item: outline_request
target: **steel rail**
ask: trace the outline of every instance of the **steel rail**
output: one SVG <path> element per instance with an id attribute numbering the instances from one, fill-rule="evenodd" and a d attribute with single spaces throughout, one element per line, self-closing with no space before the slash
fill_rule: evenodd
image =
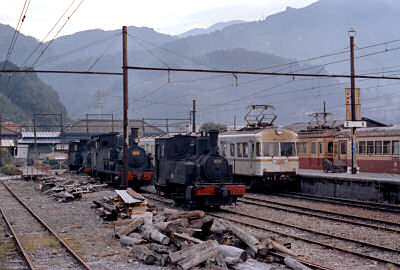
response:
<path id="1" fill-rule="evenodd" d="M 238 75 L 236 74 L 251 75 L 259 75 L 276 76 L 280 76 L 301 77 L 317 77 L 340 78 L 352 78 L 352 77 L 360 79 L 360 78 L 375 79 L 381 79 L 400 80 L 400 77 L 392 76 L 376 76 L 360 75 L 326 74 L 319 74 L 297 73 L 291 73 L 269 72 L 246 71 L 234 70 L 223 70 L 201 69 L 172 68 L 168 67 L 167 68 L 161 67 L 153 67 L 131 66 L 126 66 L 127 69 L 137 70 L 152 71 L 167 71 L 169 72 L 173 71 L 178 72 L 187 72 L 208 73 L 231 74 Z"/>
<path id="2" fill-rule="evenodd" d="M 386 204 L 360 201 L 348 199 L 331 197 L 325 196 L 321 196 L 309 194 L 305 194 L 290 192 L 285 193 L 274 193 L 274 195 L 287 197 L 304 199 L 314 201 L 329 202 L 335 204 L 341 205 L 345 205 L 362 208 L 366 209 L 373 210 L 385 211 L 393 213 L 400 214 L 400 205 Z"/>
<path id="3" fill-rule="evenodd" d="M 287 209 L 287 208 L 269 205 L 267 204 L 270 203 L 261 199 L 249 198 L 245 199 L 238 199 L 239 202 L 241 202 L 258 206 L 266 207 L 277 210 L 282 211 L 299 214 L 326 219 L 341 222 L 362 226 L 368 227 L 380 230 L 384 230 L 389 231 L 400 233 L 400 229 L 392 228 L 376 225 L 364 222 L 354 221 L 341 218 L 327 216 L 308 212 L 291 209 Z M 255 200 L 263 202 L 263 203 L 256 202 L 252 201 L 248 201 L 251 200 Z M 314 211 L 313 209 L 305 208 L 304 207 L 305 210 Z M 323 210 L 318 210 L 319 213 Z M 341 214 L 337 213 L 339 214 L 335 214 L 340 216 Z M 293 207 L 291 206 L 286 206 L 289 207 Z M 328 212 L 328 214 L 332 214 L 330 213 Z"/>
<path id="4" fill-rule="evenodd" d="M 366 254 L 355 251 L 345 248 L 336 246 L 309 239 L 309 238 L 294 235 L 275 230 L 258 225 L 256 225 L 239 220 L 232 218 L 226 217 L 220 214 L 207 213 L 212 216 L 221 218 L 241 224 L 266 231 L 272 232 L 278 234 L 295 239 L 325 247 L 343 252 L 365 258 L 384 263 L 388 263 L 400 267 L 400 262 L 395 262 L 391 261 L 371 255 Z M 248 216 L 240 213 L 233 212 L 235 211 L 230 212 L 229 210 L 224 210 L 224 212 L 235 214 L 239 216 Z M 257 219 L 257 218 L 249 216 L 249 218 Z"/>
<path id="5" fill-rule="evenodd" d="M 22 256 L 28 265 L 31 270 L 33 270 L 35 269 L 32 262 L 29 257 L 29 256 L 23 247 L 21 242 L 16 233 L 14 229 L 2 208 L 0 206 L 0 212 L 10 230 L 17 244 L 19 250 L 22 255 Z"/>
<path id="6" fill-rule="evenodd" d="M 340 215 L 344 217 L 353 218 L 362 220 L 371 221 L 377 222 L 393 226 L 400 226 L 400 223 L 383 220 L 379 219 L 366 217 L 354 215 L 338 213 L 333 211 L 316 209 L 308 207 L 295 205 L 287 203 L 273 201 L 273 200 L 264 199 L 260 199 L 256 198 L 255 200 L 258 200 L 273 204 L 282 205 L 295 208 L 311 210 L 315 212 L 326 213 L 338 215 Z M 247 195 L 243 198 L 252 199 L 252 197 L 248 197 L 248 195 Z"/>
<path id="7" fill-rule="evenodd" d="M 88 270 L 92 270 L 91 269 L 68 245 L 64 240 L 41 219 L 29 206 L 25 204 L 25 202 L 21 199 L 3 182 L 2 183 L 4 186 L 17 201 L 26 208 L 31 215 L 49 231 L 66 249 L 76 260 Z"/>

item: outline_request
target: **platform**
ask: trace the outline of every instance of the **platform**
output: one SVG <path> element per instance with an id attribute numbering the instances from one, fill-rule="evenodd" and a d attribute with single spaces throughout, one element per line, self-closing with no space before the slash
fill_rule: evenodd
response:
<path id="1" fill-rule="evenodd" d="M 400 175 L 396 174 L 383 174 L 361 173 L 355 175 L 346 173 L 324 173 L 323 171 L 315 170 L 303 170 L 299 170 L 299 182 L 298 191 L 304 193 L 343 198 L 364 200 L 368 201 L 385 202 L 400 204 Z"/>

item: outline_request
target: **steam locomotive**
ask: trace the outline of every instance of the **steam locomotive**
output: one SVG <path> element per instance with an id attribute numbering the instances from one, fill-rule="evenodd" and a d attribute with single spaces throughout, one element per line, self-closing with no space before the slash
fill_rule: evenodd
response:
<path id="1" fill-rule="evenodd" d="M 123 165 L 123 140 L 122 136 L 115 132 L 94 136 L 84 144 L 82 141 L 83 147 L 77 148 L 77 151 L 71 151 L 69 157 L 70 164 L 79 163 L 79 160 L 83 160 L 79 172 L 87 173 L 100 179 L 100 182 L 105 182 L 117 186 L 124 186 Z M 144 149 L 138 146 L 138 128 L 132 128 L 128 152 L 129 159 L 128 168 L 128 186 L 135 188 L 153 183 L 154 168 L 150 156 L 146 153 Z M 72 142 L 69 147 L 75 147 Z M 76 169 L 76 166 L 71 167 Z"/>
<path id="2" fill-rule="evenodd" d="M 178 135 L 173 137 L 159 138 L 155 138 L 155 186 L 157 190 L 171 197 L 177 202 L 188 204 L 195 207 L 202 206 L 212 206 L 229 205 L 237 201 L 237 197 L 244 196 L 245 190 L 245 185 L 233 184 L 232 167 L 225 158 L 218 153 L 218 131 L 210 131 L 208 136 L 202 136 Z"/>

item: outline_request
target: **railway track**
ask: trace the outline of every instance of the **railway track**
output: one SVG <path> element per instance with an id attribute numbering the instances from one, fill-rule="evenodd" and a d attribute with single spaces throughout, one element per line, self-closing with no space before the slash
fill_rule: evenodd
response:
<path id="1" fill-rule="evenodd" d="M 369 210 L 379 211 L 383 211 L 396 214 L 400 214 L 400 205 L 380 203 L 376 203 L 364 201 L 354 200 L 341 198 L 322 196 L 307 194 L 291 192 L 286 193 L 274 193 L 273 195 L 284 197 L 299 199 L 307 200 L 317 202 L 326 202 L 338 205 L 346 206 L 357 207 Z"/>
<path id="2" fill-rule="evenodd" d="M 347 223 L 355 225 L 363 226 L 387 231 L 400 232 L 400 223 L 398 223 L 380 219 L 355 215 L 346 214 L 333 211 L 311 208 L 312 207 L 301 206 L 294 204 L 279 202 L 266 198 L 262 198 L 256 195 L 247 195 L 242 199 L 237 200 L 243 203 L 266 207 L 278 210 L 294 213 L 317 217 L 330 220 Z"/>
<path id="3" fill-rule="evenodd" d="M 389 258 L 400 258 L 400 250 L 392 248 L 374 244 L 367 242 L 317 231 L 295 225 L 269 219 L 268 218 L 227 209 L 223 209 L 219 212 L 212 212 L 207 214 L 216 217 L 223 218 L 230 221 L 258 229 L 278 234 L 283 236 L 332 249 L 382 263 L 391 264 L 400 268 L 400 262 Z M 283 230 L 274 229 L 264 223 L 270 223 L 277 226 L 282 226 L 299 232 L 297 233 L 290 233 Z M 145 194 L 147 198 L 169 204 L 173 201 L 151 195 Z M 327 267 L 315 265 L 314 266 L 308 265 L 317 269 L 327 269 Z M 384 257 L 376 255 L 380 255 L 384 254 Z M 260 226 L 260 220 L 263 224 Z M 353 246 L 350 248 L 347 246 Z"/>
<path id="4" fill-rule="evenodd" d="M 54 230 L 49 227 L 41 218 L 37 216 L 29 206 L 22 200 L 3 182 L 0 185 L 0 206 L 1 215 L 5 224 L 15 240 L 15 243 L 26 263 L 26 268 L 21 267 L 17 269 L 86 269 L 90 270 L 90 268 L 57 234 Z"/>

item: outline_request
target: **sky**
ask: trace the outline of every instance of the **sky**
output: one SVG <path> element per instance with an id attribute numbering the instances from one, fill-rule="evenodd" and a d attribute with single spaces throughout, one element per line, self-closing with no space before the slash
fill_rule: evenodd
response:
<path id="1" fill-rule="evenodd" d="M 196 27 L 205 28 L 215 23 L 233 20 L 240 20 L 251 21 L 260 20 L 270 15 L 284 10 L 288 7 L 299 8 L 306 6 L 317 0 L 203 0 L 199 1 L 189 0 L 148 0 L 142 1 L 132 0 L 31 0 L 21 31 L 23 34 L 32 36 L 42 40 L 69 6 L 73 3 L 67 14 L 59 23 L 58 27 L 62 26 L 69 15 L 69 20 L 59 35 L 66 35 L 85 30 L 98 28 L 106 30 L 120 29 L 123 25 L 139 27 L 143 26 L 152 28 L 159 32 L 172 35 L 179 34 Z M 30 0 L 0 0 L 0 23 L 9 25 L 15 28 L 25 2 Z M 80 2 L 84 1 L 73 15 L 71 15 Z"/>

